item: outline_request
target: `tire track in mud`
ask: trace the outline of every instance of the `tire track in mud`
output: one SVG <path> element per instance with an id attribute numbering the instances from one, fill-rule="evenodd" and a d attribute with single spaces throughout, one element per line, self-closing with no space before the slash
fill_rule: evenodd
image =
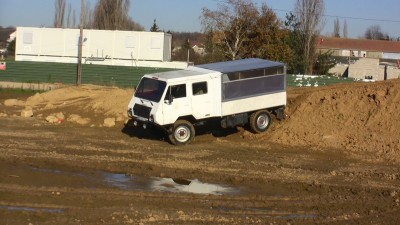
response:
<path id="1" fill-rule="evenodd" d="M 296 197 L 278 196 L 260 196 L 254 195 L 246 196 L 240 195 L 218 196 L 186 194 L 179 194 L 159 192 L 126 191 L 108 187 L 100 182 L 96 181 L 96 188 L 80 188 L 64 186 L 37 186 L 30 184 L 14 184 L 0 183 L 0 191 L 8 196 L 13 196 L 8 200 L 6 197 L 0 204 L 0 208 L 9 207 L 13 207 L 22 209 L 33 209 L 39 211 L 59 210 L 64 216 L 76 216 L 74 214 L 80 211 L 88 211 L 87 209 L 98 211 L 104 211 L 105 215 L 115 215 L 115 212 L 125 211 L 125 215 L 129 215 L 130 209 L 140 207 L 145 213 L 142 220 L 146 220 L 146 212 L 151 217 L 162 218 L 155 213 L 150 213 L 156 208 L 162 207 L 163 215 L 167 215 L 179 214 L 176 218 L 169 216 L 167 220 L 162 220 L 158 219 L 147 222 L 163 221 L 168 223 L 179 222 L 202 222 L 206 221 L 213 222 L 217 220 L 237 221 L 247 220 L 252 217 L 269 217 L 283 218 L 295 216 L 299 218 L 308 218 L 308 212 L 303 210 L 299 212 L 296 208 L 291 211 L 290 207 L 285 206 L 280 209 L 279 205 L 293 205 L 289 202 L 300 201 Z M 38 176 L 49 176 L 49 171 L 43 169 L 30 171 L 35 178 Z M 73 176 L 73 173 L 56 171 L 57 175 L 62 176 Z M 26 172 L 20 172 L 21 177 L 15 175 L 9 179 L 23 178 Z M 82 200 L 89 203 L 77 204 L 75 202 L 82 202 Z M 182 211 L 182 204 L 188 206 Z M 95 204 L 99 201 L 103 203 L 100 206 Z M 131 201 L 129 209 L 125 206 Z M 257 220 L 262 221 L 261 219 L 250 219 L 254 221 Z M 107 205 L 113 205 L 109 209 Z M 36 202 L 40 199 L 40 203 Z"/>
<path id="2" fill-rule="evenodd" d="M 31 222 L 35 225 L 39 221 L 51 221 L 51 223 L 86 224 L 155 224 L 159 223 L 166 224 L 309 224 L 319 223 L 336 224 L 368 223 L 385 224 L 395 221 L 399 212 L 399 165 L 387 163 L 359 161 L 347 154 L 343 154 L 340 150 L 304 148 L 293 146 L 282 146 L 255 140 L 251 143 L 244 143 L 229 136 L 216 139 L 209 135 L 200 136 L 192 145 L 179 148 L 157 140 L 143 140 L 125 135 L 120 129 L 96 129 L 62 125 L 58 126 L 33 126 L 32 121 L 15 118 L 4 120 L 0 118 L 0 125 L 6 125 L 7 131 L 1 130 L 0 155 L 0 216 L 7 218 L 7 224 L 25 224 Z M 98 175 L 99 171 L 124 174 L 128 176 L 165 177 L 191 179 L 197 178 L 205 182 L 226 184 L 240 189 L 240 194 L 219 196 L 133 190 L 123 190 L 104 182 L 104 177 Z M 61 213 L 49 211 L 45 209 L 64 209 Z M 16 134 L 30 134 L 23 138 Z M 24 207 L 29 209 L 34 211 L 24 211 Z M 3 207 L 16 207 L 9 210 Z M 56 171 L 51 174 L 48 170 Z"/>

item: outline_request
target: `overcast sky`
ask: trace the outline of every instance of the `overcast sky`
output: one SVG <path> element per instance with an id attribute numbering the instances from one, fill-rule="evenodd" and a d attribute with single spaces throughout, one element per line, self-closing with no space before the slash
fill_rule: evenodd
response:
<path id="1" fill-rule="evenodd" d="M 337 17 L 341 22 L 342 27 L 344 20 L 347 20 L 349 36 L 352 38 L 362 37 L 366 29 L 372 25 L 380 25 L 384 33 L 388 33 L 391 37 L 395 38 L 400 37 L 400 0 L 325 0 L 325 25 L 322 35 L 331 35 L 333 32 L 333 22 Z M 222 3 L 226 0 L 131 0 L 130 16 L 137 22 L 149 30 L 155 18 L 159 27 L 164 30 L 178 31 L 201 32 L 201 24 L 199 19 L 203 6 L 212 9 L 217 9 L 218 4 Z M 4 27 L 11 26 L 31 26 L 36 27 L 40 26 L 51 27 L 53 23 L 55 7 L 55 0 L 0 0 L 0 25 Z M 285 19 L 285 14 L 294 9 L 295 0 L 255 0 L 259 7 L 264 2 L 277 13 L 280 18 Z M 80 0 L 66 0 L 71 3 L 77 14 L 77 21 L 79 21 L 80 4 Z M 84 0 L 91 2 L 92 8 L 97 0 Z"/>

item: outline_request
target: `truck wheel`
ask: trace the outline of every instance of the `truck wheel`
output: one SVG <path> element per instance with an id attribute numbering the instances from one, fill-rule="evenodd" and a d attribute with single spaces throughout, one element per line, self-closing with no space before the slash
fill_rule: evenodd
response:
<path id="1" fill-rule="evenodd" d="M 253 113 L 250 118 L 250 126 L 251 130 L 255 133 L 261 133 L 267 130 L 272 122 L 269 112 L 265 110 L 261 110 Z"/>
<path id="2" fill-rule="evenodd" d="M 195 131 L 193 125 L 189 122 L 185 120 L 177 120 L 172 127 L 171 133 L 169 135 L 169 139 L 173 145 L 184 145 L 192 141 L 195 135 Z"/>

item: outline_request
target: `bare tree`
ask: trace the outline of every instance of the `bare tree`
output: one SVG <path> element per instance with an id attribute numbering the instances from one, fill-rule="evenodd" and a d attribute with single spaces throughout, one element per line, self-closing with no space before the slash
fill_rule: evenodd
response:
<path id="1" fill-rule="evenodd" d="M 74 8 L 73 12 L 72 21 L 72 27 L 75 28 L 76 28 L 77 24 L 76 23 L 76 11 Z"/>
<path id="2" fill-rule="evenodd" d="M 380 26 L 378 25 L 375 25 L 368 27 L 365 33 L 365 37 L 366 39 L 377 40 L 384 40 L 388 39 L 388 35 L 383 33 Z"/>
<path id="3" fill-rule="evenodd" d="M 113 30 L 127 30 L 128 25 L 130 20 L 128 13 L 129 8 L 130 4 L 130 0 L 99 0 L 95 8 L 94 15 L 94 28 L 98 29 Z"/>
<path id="4" fill-rule="evenodd" d="M 71 26 L 71 20 L 72 8 L 71 3 L 68 3 L 67 12 L 67 23 L 66 27 L 69 28 L 71 28 L 72 24 Z"/>
<path id="5" fill-rule="evenodd" d="M 55 28 L 60 28 L 64 27 L 65 10 L 66 6 L 66 0 L 56 0 L 55 3 L 55 11 L 54 22 L 53 24 Z"/>
<path id="6" fill-rule="evenodd" d="M 129 18 L 127 22 L 126 28 L 128 28 L 125 30 L 140 31 L 145 31 L 145 28 L 143 26 L 138 23 L 134 21 L 130 18 Z"/>
<path id="7" fill-rule="evenodd" d="M 93 28 L 93 9 L 92 11 L 90 3 L 91 2 L 87 1 L 85 6 L 84 15 L 84 24 L 83 22 L 84 28 L 88 29 Z"/>
<path id="8" fill-rule="evenodd" d="M 299 37 L 303 50 L 304 72 L 311 74 L 312 72 L 313 65 L 316 59 L 316 53 L 315 46 L 316 40 L 320 35 L 323 25 L 323 15 L 325 7 L 324 0 L 296 0 L 294 12 L 296 18 L 298 23 L 298 33 Z"/>
<path id="9" fill-rule="evenodd" d="M 348 27 L 347 22 L 348 21 L 344 20 L 343 29 L 343 36 L 344 38 L 348 38 Z"/>
<path id="10" fill-rule="evenodd" d="M 339 38 L 340 38 L 340 22 L 338 18 L 336 20 L 335 18 L 334 25 L 334 31 L 333 36 Z"/>
<path id="11" fill-rule="evenodd" d="M 255 15 L 258 15 L 258 11 L 257 7 L 252 0 L 227 0 L 225 4 L 220 4 L 218 10 L 214 11 L 207 8 L 202 8 L 202 24 L 204 32 L 214 31 L 216 34 L 221 36 L 217 39 L 224 47 L 226 54 L 230 56 L 230 59 L 234 60 L 240 57 L 239 53 L 241 52 L 243 45 L 248 40 L 247 32 L 249 27 L 253 27 L 252 24 L 255 23 Z"/>

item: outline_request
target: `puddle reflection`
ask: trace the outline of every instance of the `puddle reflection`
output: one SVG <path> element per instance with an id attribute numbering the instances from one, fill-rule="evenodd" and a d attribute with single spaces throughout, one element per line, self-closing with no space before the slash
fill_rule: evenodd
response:
<path id="1" fill-rule="evenodd" d="M 179 179 L 167 178 L 131 176 L 126 174 L 96 171 L 93 176 L 86 173 L 67 172 L 59 170 L 49 169 L 31 167 L 30 169 L 34 171 L 48 173 L 58 174 L 81 177 L 88 180 L 98 180 L 99 174 L 103 182 L 123 190 L 142 191 L 151 191 L 166 192 L 183 193 L 206 194 L 214 195 L 233 194 L 239 193 L 239 189 L 221 185 L 205 183 L 202 182 L 197 179 L 190 180 L 186 179 Z"/>
<path id="2" fill-rule="evenodd" d="M 0 206 L 0 210 L 3 209 L 5 209 L 9 211 L 16 211 L 33 212 L 40 212 L 57 213 L 62 213 L 66 210 L 62 209 L 58 209 L 42 208 L 23 207 L 13 206 Z"/>
<path id="3" fill-rule="evenodd" d="M 230 194 L 234 194 L 239 192 L 237 189 L 220 185 L 200 182 L 198 179 L 191 180 L 181 179 L 163 178 L 159 178 L 155 177 L 146 179 L 144 178 L 133 177 L 125 174 L 104 173 L 104 180 L 108 183 L 112 185 L 121 189 L 128 190 L 154 191 L 165 192 L 183 193 L 206 194 L 217 195 Z"/>

